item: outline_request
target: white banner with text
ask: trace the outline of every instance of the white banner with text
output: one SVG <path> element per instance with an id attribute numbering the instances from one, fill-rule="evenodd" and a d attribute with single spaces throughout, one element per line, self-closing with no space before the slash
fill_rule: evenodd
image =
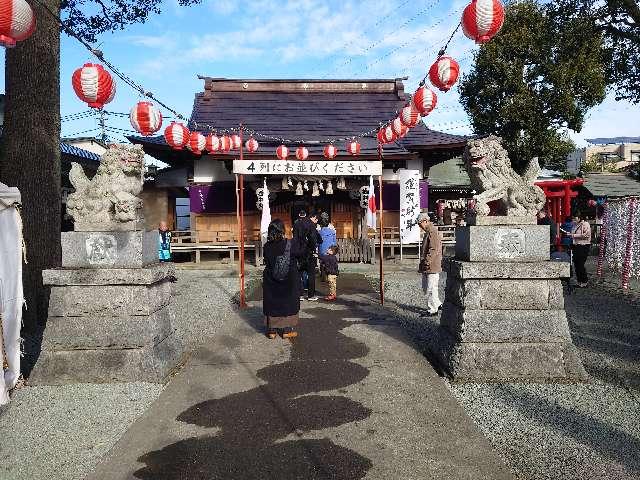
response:
<path id="1" fill-rule="evenodd" d="M 420 228 L 416 222 L 417 218 L 421 212 L 420 205 L 420 172 L 417 170 L 406 170 L 402 169 L 398 171 L 400 187 L 400 231 L 401 239 L 403 244 L 410 244 L 419 243 L 420 239 Z"/>
<path id="2" fill-rule="evenodd" d="M 357 161 L 341 160 L 311 161 L 307 160 L 303 161 L 293 160 L 233 160 L 233 173 L 237 174 L 252 175 L 270 175 L 313 176 L 333 176 L 337 177 L 348 176 L 380 176 L 382 173 L 382 164 L 378 161 Z"/>

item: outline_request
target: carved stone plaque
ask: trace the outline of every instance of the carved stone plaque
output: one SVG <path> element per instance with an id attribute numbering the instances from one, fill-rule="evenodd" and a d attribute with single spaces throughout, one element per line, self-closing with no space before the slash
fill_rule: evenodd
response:
<path id="1" fill-rule="evenodd" d="M 86 240 L 86 253 L 89 264 L 94 265 L 111 265 L 115 264 L 117 257 L 117 242 L 115 236 L 106 234 L 90 234 Z"/>
<path id="2" fill-rule="evenodd" d="M 506 228 L 497 230 L 495 237 L 496 252 L 499 258 L 509 259 L 521 257 L 525 254 L 525 234 L 523 230 L 514 228 Z"/>

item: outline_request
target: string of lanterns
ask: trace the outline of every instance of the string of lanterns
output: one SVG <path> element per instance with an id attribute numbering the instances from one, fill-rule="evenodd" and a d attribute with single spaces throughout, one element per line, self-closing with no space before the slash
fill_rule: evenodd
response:
<path id="1" fill-rule="evenodd" d="M 0 3 L 0 45 L 6 48 L 13 48 L 18 41 L 22 41 L 30 37 L 35 30 L 36 26 L 36 19 L 33 11 L 30 5 L 24 0 L 2 0 Z"/>
<path id="2" fill-rule="evenodd" d="M 465 35 L 479 44 L 486 43 L 498 33 L 504 22 L 504 8 L 500 0 L 473 0 L 465 9 L 460 23 L 441 50 L 409 102 L 398 112 L 393 120 L 367 131 L 347 138 L 328 140 L 323 149 L 324 158 L 333 159 L 338 155 L 338 150 L 333 141 L 346 141 L 346 152 L 352 155 L 359 155 L 361 147 L 356 139 L 372 135 L 377 131 L 376 138 L 381 145 L 394 142 L 402 138 L 437 107 L 437 94 L 425 84 L 427 76 L 435 88 L 446 93 L 457 83 L 460 73 L 460 66 L 454 58 L 444 54 L 453 37 L 461 26 Z M 221 130 L 209 125 L 198 125 L 195 121 L 193 133 L 183 123 L 173 121 L 164 131 L 164 139 L 172 149 L 179 150 L 186 148 L 196 155 L 200 155 L 205 151 L 212 153 L 224 153 L 241 148 L 241 138 L 236 129 L 222 130 L 224 134 L 220 138 L 214 133 Z M 74 72 L 72 80 L 73 87 L 78 97 L 92 108 L 101 109 L 114 98 L 116 89 L 115 82 L 109 72 L 98 64 L 86 64 Z M 148 101 L 142 101 L 133 107 L 130 113 L 130 121 L 134 130 L 145 136 L 152 135 L 162 127 L 162 116 L 158 108 Z M 275 152 L 277 157 L 282 160 L 288 159 L 289 149 L 284 143 L 321 143 L 288 140 L 263 134 L 249 129 L 245 130 L 250 136 L 245 145 L 246 150 L 251 153 L 258 151 L 259 145 L 254 136 L 281 141 Z M 303 160 L 309 157 L 308 149 L 302 145 L 295 150 L 296 159 Z M 125 81 L 152 99 L 151 94 L 112 68 Z M 32 14 L 31 7 L 22 0 L 0 0 L 2 5 L 12 2 L 18 4 L 24 3 Z M 28 30 L 36 24 L 32 22 L 22 22 Z M 212 131 L 206 138 L 200 130 Z M 0 44 L 4 39 L 4 33 L 0 28 Z M 0 20 L 4 13 L 0 9 Z M 158 101 L 172 112 L 176 112 Z M 98 57 L 103 59 L 101 52 Z"/>

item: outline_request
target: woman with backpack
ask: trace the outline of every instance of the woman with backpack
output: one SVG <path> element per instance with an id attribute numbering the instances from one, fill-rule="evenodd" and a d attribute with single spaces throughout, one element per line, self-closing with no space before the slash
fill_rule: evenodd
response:
<path id="1" fill-rule="evenodd" d="M 285 226 L 281 220 L 277 219 L 272 221 L 268 227 L 267 238 L 264 248 L 265 269 L 263 273 L 263 312 L 265 316 L 267 338 L 274 339 L 279 332 L 283 338 L 292 338 L 297 336 L 295 329 L 298 323 L 300 306 L 301 276 L 298 267 L 298 262 L 303 253 L 297 243 L 285 238 Z"/>

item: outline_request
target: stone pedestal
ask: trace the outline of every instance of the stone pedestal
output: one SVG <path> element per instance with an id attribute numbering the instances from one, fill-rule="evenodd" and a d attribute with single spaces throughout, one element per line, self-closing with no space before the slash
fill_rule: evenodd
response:
<path id="1" fill-rule="evenodd" d="M 446 295 L 441 318 L 439 353 L 442 362 L 456 381 L 583 381 L 588 378 L 573 346 L 566 317 L 561 279 L 569 276 L 569 263 L 549 262 L 549 226 L 487 224 L 458 228 L 456 234 L 456 258 L 446 263 L 447 279 Z"/>
<path id="2" fill-rule="evenodd" d="M 173 284 L 169 281 L 175 272 L 172 264 L 157 263 L 157 232 L 63 232 L 63 266 L 70 267 L 43 271 L 43 282 L 51 288 L 47 326 L 44 333 L 41 355 L 30 377 L 30 384 L 94 383 L 144 381 L 161 383 L 178 362 L 182 353 L 182 346 L 173 328 L 175 314 L 172 303 Z"/>

